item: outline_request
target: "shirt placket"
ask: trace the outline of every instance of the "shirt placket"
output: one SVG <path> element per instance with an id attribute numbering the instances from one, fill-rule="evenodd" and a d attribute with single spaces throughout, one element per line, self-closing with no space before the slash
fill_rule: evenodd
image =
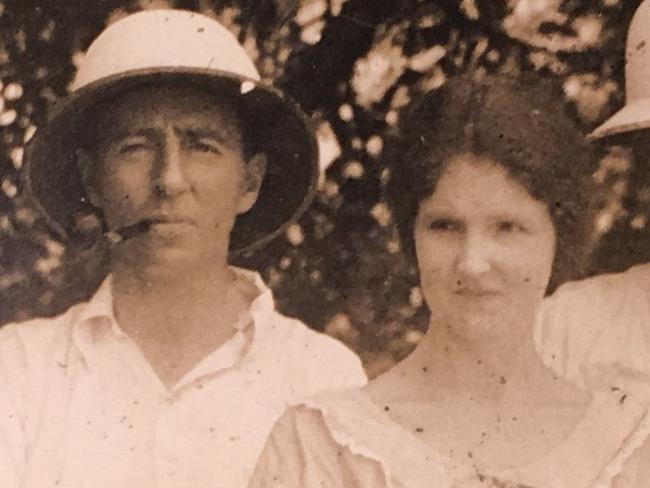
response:
<path id="1" fill-rule="evenodd" d="M 168 488 L 180 486 L 180 459 L 178 447 L 178 442 L 184 442 L 184 440 L 178 438 L 177 420 L 178 416 L 176 411 L 179 398 L 178 393 L 174 392 L 162 400 L 160 405 L 155 423 L 154 438 L 154 465 L 156 481 L 155 486 L 162 488 Z"/>
<path id="2" fill-rule="evenodd" d="M 228 436 L 233 426 L 216 426 L 216 414 L 210 423 L 203 426 L 200 410 L 207 399 L 204 395 L 196 396 L 195 389 L 202 390 L 210 384 L 220 390 L 222 384 L 228 385 L 230 380 L 223 381 L 241 369 L 252 345 L 259 309 L 266 309 L 273 304 L 266 292 L 256 299 L 248 313 L 243 314 L 234 326 L 235 335 L 185 376 L 173 389 L 166 388 L 135 343 L 120 329 L 108 306 L 93 315 L 104 320 L 101 337 L 87 338 L 83 346 L 90 363 L 99 367 L 106 384 L 112 392 L 116 386 L 124 398 L 139 398 L 146 391 L 149 418 L 142 421 L 149 426 L 141 439 L 143 448 L 149 451 L 150 464 L 142 457 L 139 469 L 149 473 L 146 485 L 158 488 L 182 488 L 208 482 L 209 476 L 197 476 L 192 467 L 196 464 L 190 453 L 193 446 L 200 444 L 201 437 L 208 431 L 208 438 L 221 435 Z M 97 356 L 97 340 L 107 348 Z M 196 409 L 199 417 L 194 418 L 193 413 Z"/>
<path id="3" fill-rule="evenodd" d="M 224 375 L 233 374 L 233 370 L 241 359 L 251 338 L 252 327 L 245 327 L 245 331 L 239 330 L 235 336 L 223 346 L 208 357 L 185 377 L 171 390 L 166 393 L 161 400 L 155 425 L 154 444 L 154 457 L 156 482 L 156 487 L 163 488 L 184 488 L 189 484 L 194 473 L 185 473 L 188 460 L 183 458 L 187 450 L 178 448 L 180 444 L 186 446 L 192 439 L 186 436 L 185 431 L 192 432 L 195 426 L 186 424 L 192 420 L 187 418 L 188 400 L 197 390 L 204 391 L 204 385 L 220 381 Z M 217 429 L 211 425 L 210 430 Z M 250 318 L 246 322 L 251 325 Z"/>

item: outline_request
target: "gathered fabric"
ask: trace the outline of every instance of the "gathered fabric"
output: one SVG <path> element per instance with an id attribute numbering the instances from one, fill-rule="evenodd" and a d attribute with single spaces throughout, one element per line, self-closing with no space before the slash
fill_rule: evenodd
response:
<path id="1" fill-rule="evenodd" d="M 291 408 L 274 427 L 254 473 L 250 488 L 272 487 L 295 488 L 402 488 L 459 487 L 478 479 L 479 475 L 471 464 L 457 464 L 434 450 L 398 424 L 360 388 L 343 391 L 324 393 Z M 642 487 L 643 480 L 637 476 L 640 462 L 640 448 L 650 436 L 650 421 L 646 407 L 633 400 L 621 402 L 622 391 L 597 391 L 584 417 L 564 441 L 538 460 L 515 470 L 479 473 L 483 480 L 493 478 L 507 486 L 527 486 L 537 488 L 613 488 Z"/>

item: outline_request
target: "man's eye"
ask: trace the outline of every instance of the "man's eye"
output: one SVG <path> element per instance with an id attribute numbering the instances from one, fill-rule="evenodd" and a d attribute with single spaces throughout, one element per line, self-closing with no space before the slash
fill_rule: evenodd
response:
<path id="1" fill-rule="evenodd" d="M 431 221 L 429 225 L 429 229 L 436 231 L 440 231 L 451 232 L 456 231 L 461 228 L 458 222 L 451 219 L 436 219 Z"/>
<path id="2" fill-rule="evenodd" d="M 220 154 L 221 152 L 217 143 L 213 141 L 202 139 L 192 139 L 187 141 L 187 145 L 190 149 L 202 152 L 208 152 L 216 154 Z"/>
<path id="3" fill-rule="evenodd" d="M 123 154 L 128 154 L 136 152 L 141 150 L 145 150 L 146 146 L 143 144 L 129 144 L 121 146 L 119 152 Z"/>
<path id="4" fill-rule="evenodd" d="M 139 140 L 132 141 L 126 141 L 118 145 L 118 152 L 121 154 L 128 155 L 133 154 L 140 151 L 145 151 L 149 149 L 151 145 L 147 141 Z"/>

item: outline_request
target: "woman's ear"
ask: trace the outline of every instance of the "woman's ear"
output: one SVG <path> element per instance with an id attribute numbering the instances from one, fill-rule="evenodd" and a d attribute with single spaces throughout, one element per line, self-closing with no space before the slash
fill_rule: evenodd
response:
<path id="1" fill-rule="evenodd" d="M 92 157 L 89 152 L 83 149 L 79 149 L 75 152 L 76 156 L 76 162 L 79 173 L 90 204 L 101 209 L 99 196 L 95 188 L 94 169 L 94 162 Z"/>
<path id="2" fill-rule="evenodd" d="M 255 203 L 257 199 L 266 173 L 267 165 L 267 156 L 263 153 L 257 153 L 245 163 L 245 171 L 242 196 L 240 200 L 239 211 L 240 214 L 247 212 Z"/>

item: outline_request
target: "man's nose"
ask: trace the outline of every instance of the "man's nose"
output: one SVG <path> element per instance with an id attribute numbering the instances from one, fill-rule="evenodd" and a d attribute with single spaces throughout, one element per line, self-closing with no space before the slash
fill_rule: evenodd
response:
<path id="1" fill-rule="evenodd" d="M 461 245 L 457 266 L 460 272 L 467 275 L 477 275 L 485 273 L 491 269 L 491 245 L 489 239 L 477 232 L 470 232 L 465 235 Z"/>
<path id="2" fill-rule="evenodd" d="M 168 197 L 172 197 L 182 193 L 188 189 L 188 180 L 185 172 L 184 159 L 180 138 L 172 132 L 166 134 L 159 152 L 157 173 L 154 184 L 156 190 L 161 196 Z"/>

